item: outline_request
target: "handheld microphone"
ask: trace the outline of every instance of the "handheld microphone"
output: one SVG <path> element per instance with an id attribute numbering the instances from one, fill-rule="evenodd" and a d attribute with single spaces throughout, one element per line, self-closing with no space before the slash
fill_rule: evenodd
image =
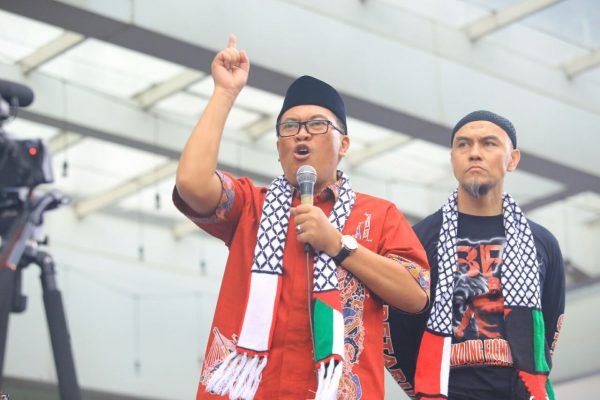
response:
<path id="1" fill-rule="evenodd" d="M 17 107 L 25 107 L 29 105 L 33 102 L 34 95 L 32 90 L 28 87 L 24 85 L 9 81 L 4 80 L 0 80 L 0 96 L 7 102 L 11 105 L 13 105 L 16 99 Z"/>
<path id="2" fill-rule="evenodd" d="M 308 165 L 303 165 L 298 169 L 297 174 L 297 180 L 301 198 L 301 204 L 306 204 L 313 205 L 314 188 L 317 178 L 316 170 L 312 166 Z M 306 243 L 305 246 L 305 252 L 309 253 L 310 249 L 310 244 Z"/>
<path id="3" fill-rule="evenodd" d="M 301 204 L 308 204 L 313 205 L 314 186 L 316 182 L 317 178 L 316 170 L 312 166 L 308 165 L 303 165 L 298 169 L 297 174 L 297 180 L 299 188 L 301 199 Z"/>

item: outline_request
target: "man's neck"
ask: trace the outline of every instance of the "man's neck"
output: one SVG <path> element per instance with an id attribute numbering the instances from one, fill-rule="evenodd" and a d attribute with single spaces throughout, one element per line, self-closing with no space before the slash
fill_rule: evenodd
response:
<path id="1" fill-rule="evenodd" d="M 465 214 L 480 216 L 492 216 L 502 214 L 502 188 L 494 188 L 484 195 L 478 198 L 473 197 L 473 196 L 461 187 L 459 185 L 458 192 L 458 211 Z"/>
<path id="2" fill-rule="evenodd" d="M 314 190 L 315 195 L 319 194 L 323 191 L 337 182 L 337 174 L 335 177 L 331 177 L 331 178 L 325 181 L 317 181 Z"/>
<path id="3" fill-rule="evenodd" d="M 315 185 L 314 192 L 315 195 L 317 195 L 319 194 L 328 187 L 330 186 L 330 184 L 324 183 L 323 184 L 317 185 Z"/>

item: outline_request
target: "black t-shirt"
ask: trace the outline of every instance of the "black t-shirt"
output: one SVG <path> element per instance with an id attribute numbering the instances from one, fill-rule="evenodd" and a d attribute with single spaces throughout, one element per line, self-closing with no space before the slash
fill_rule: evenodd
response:
<path id="1" fill-rule="evenodd" d="M 459 213 L 457 239 L 457 264 L 454 275 L 453 320 L 454 337 L 452 341 L 451 366 L 449 384 L 449 399 L 468 399 L 476 393 L 477 399 L 484 394 L 486 399 L 505 399 L 510 398 L 513 371 L 509 343 L 505 338 L 501 273 L 504 247 L 506 242 L 502 215 L 492 216 L 475 216 Z"/>

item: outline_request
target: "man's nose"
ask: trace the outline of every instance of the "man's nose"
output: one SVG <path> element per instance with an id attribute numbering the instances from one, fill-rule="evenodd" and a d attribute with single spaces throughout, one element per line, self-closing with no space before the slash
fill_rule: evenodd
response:
<path id="1" fill-rule="evenodd" d="M 469 159 L 481 159 L 481 148 L 479 144 L 475 143 L 470 148 L 469 155 Z"/>
<path id="2" fill-rule="evenodd" d="M 296 140 L 299 141 L 307 140 L 311 138 L 312 136 L 307 130 L 306 125 L 301 125 L 298 133 L 295 137 Z"/>

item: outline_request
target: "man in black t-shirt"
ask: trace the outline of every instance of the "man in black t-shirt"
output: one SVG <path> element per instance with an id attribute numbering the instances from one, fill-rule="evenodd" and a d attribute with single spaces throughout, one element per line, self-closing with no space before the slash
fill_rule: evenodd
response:
<path id="1" fill-rule="evenodd" d="M 564 307 L 564 273 L 562 256 L 557 241 L 549 231 L 526 218 L 513 199 L 503 191 L 504 175 L 516 168 L 520 158 L 514 126 L 502 116 L 486 111 L 476 111 L 461 119 L 453 129 L 451 159 L 458 187 L 441 209 L 415 225 L 414 229 L 427 252 L 431 269 L 432 299 L 429 315 L 409 316 L 390 309 L 387 324 L 390 334 L 383 339 L 389 341 L 386 365 L 403 389 L 414 398 L 463 400 L 476 399 L 553 399 L 552 386 L 547 378 L 551 367 L 551 357 L 562 322 Z"/>

